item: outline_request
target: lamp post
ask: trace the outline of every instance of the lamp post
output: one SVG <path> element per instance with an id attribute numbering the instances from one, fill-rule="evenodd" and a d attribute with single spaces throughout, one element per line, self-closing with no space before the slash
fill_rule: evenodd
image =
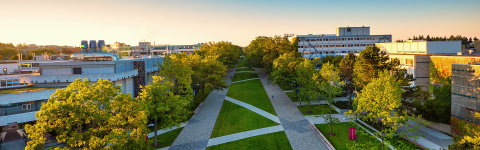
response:
<path id="1" fill-rule="evenodd" d="M 294 99 L 297 99 L 297 88 L 296 79 L 294 82 L 295 91 L 295 95 Z"/>

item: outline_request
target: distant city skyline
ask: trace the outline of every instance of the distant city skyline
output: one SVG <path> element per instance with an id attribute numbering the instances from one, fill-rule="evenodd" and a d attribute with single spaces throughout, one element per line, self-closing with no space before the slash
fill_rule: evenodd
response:
<path id="1" fill-rule="evenodd" d="M 15 1 L 4 1 L 0 10 L 1 25 L 0 30 L 0 43 L 21 43 L 43 45 L 58 45 L 79 46 L 81 40 L 105 40 L 106 44 L 112 44 L 117 41 L 130 45 L 135 45 L 144 40 L 157 44 L 170 44 L 174 45 L 203 43 L 210 41 L 228 41 L 240 46 L 247 46 L 256 36 L 272 36 L 290 33 L 303 35 L 308 34 L 334 34 L 337 27 L 356 26 L 371 26 L 371 35 L 391 34 L 394 41 L 420 35 L 441 36 L 459 35 L 480 38 L 480 20 L 476 15 L 480 14 L 480 0 L 468 0 L 450 1 L 446 0 L 404 1 L 379 1 L 375 0 L 363 1 L 256 1 L 252 0 L 240 1 L 228 1 L 212 0 L 199 2 L 190 0 L 178 1 L 157 1 L 151 0 L 129 1 L 124 0 L 116 1 L 111 0 L 99 1 L 88 0 L 78 1 L 44 0 L 46 1 L 19 0 Z"/>

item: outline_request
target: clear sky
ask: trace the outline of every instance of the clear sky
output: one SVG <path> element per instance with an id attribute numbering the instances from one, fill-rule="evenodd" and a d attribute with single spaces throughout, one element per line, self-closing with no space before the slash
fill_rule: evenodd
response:
<path id="1" fill-rule="evenodd" d="M 371 26 L 371 34 L 391 34 L 394 40 L 405 39 L 414 35 L 447 36 L 460 34 L 463 36 L 480 38 L 480 0 L 353 0 L 349 1 L 345 0 L 280 1 L 252 0 L 209 0 L 205 1 L 191 0 L 129 0 L 84 0 L 80 1 L 68 0 L 10 0 L 0 2 L 0 42 L 7 42 L 43 45 L 64 45 L 79 46 L 81 40 L 105 40 L 108 45 L 116 41 L 136 46 L 143 39 L 160 44 L 192 44 L 210 41 L 229 41 L 236 45 L 247 46 L 251 40 L 258 36 L 267 36 L 282 35 L 286 33 L 303 34 L 334 34 L 337 27 L 352 26 Z"/>

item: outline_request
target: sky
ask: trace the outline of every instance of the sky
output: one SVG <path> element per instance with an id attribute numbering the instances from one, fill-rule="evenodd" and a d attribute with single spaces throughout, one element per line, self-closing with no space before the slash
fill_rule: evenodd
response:
<path id="1" fill-rule="evenodd" d="M 414 35 L 446 36 L 457 35 L 480 38 L 480 0 L 404 0 L 400 1 L 384 0 L 313 0 L 309 1 L 299 0 L 295 1 L 279 0 L 207 0 L 203 1 L 195 0 L 90 0 L 75 1 L 71 0 L 8 0 L 0 2 L 0 43 L 21 43 L 43 45 L 60 45 L 79 46 L 82 40 L 105 40 L 107 45 L 117 41 L 131 45 L 136 45 L 143 40 L 158 44 L 185 45 L 215 41 L 229 41 L 236 45 L 246 46 L 258 36 L 272 36 L 290 33 L 302 35 L 309 34 L 335 34 L 337 27 L 369 26 L 372 35 L 391 34 L 394 41 L 398 39 L 406 40 Z"/>

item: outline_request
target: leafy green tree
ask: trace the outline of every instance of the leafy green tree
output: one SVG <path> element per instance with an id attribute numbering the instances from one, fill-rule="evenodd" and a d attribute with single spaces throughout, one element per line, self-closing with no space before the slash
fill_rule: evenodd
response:
<path id="1" fill-rule="evenodd" d="M 18 55 L 14 55 L 9 59 L 12 60 L 19 60 L 19 59 Z"/>
<path id="2" fill-rule="evenodd" d="M 46 139 L 44 134 L 48 132 L 55 132 L 58 142 L 63 142 L 68 145 L 66 149 L 145 149 L 145 140 L 148 130 L 145 124 L 147 123 L 147 112 L 143 106 L 128 94 L 122 94 L 120 86 L 114 86 L 112 82 L 100 79 L 95 84 L 91 84 L 88 80 L 77 79 L 64 89 L 58 89 L 50 98 L 47 103 L 42 103 L 41 110 L 34 115 L 38 118 L 34 126 L 26 125 L 26 132 L 32 140 L 27 143 L 26 149 L 42 149 Z"/>
<path id="3" fill-rule="evenodd" d="M 182 59 L 175 59 L 178 57 L 183 57 L 181 56 L 183 55 L 174 53 L 175 54 L 167 55 L 165 56 L 162 64 L 159 64 L 159 76 L 165 77 L 164 81 L 165 80 L 172 81 L 174 85 L 172 89 L 175 95 L 181 95 L 181 98 L 186 99 L 193 102 L 193 98 L 192 81 L 191 76 L 192 78 L 193 73 L 192 69 L 182 62 Z"/>
<path id="4" fill-rule="evenodd" d="M 208 55 L 216 57 L 219 61 L 223 63 L 223 65 L 230 66 L 231 66 L 235 65 L 238 61 L 241 53 L 241 49 L 238 45 L 234 45 L 230 42 L 225 41 L 221 41 L 219 42 L 208 42 L 202 45 L 199 50 L 201 55 L 203 56 Z"/>
<path id="5" fill-rule="evenodd" d="M 382 146 L 385 147 L 384 142 L 386 138 L 392 138 L 394 134 L 398 133 L 397 128 L 404 125 L 402 124 L 414 118 L 407 115 L 405 111 L 398 111 L 398 108 L 402 105 L 401 100 L 401 96 L 403 92 L 401 88 L 401 83 L 397 81 L 396 77 L 390 75 L 389 71 L 385 70 L 380 73 L 378 78 L 375 78 L 369 83 L 365 86 L 354 100 L 357 105 L 355 112 L 350 111 L 346 113 L 349 116 L 356 117 L 355 114 L 359 114 L 362 119 L 375 123 L 379 124 L 381 129 L 380 133 L 376 133 L 378 137 L 382 138 Z M 409 132 L 412 132 L 416 130 L 416 128 L 409 128 Z M 400 132 L 401 136 L 407 136 L 401 133 Z"/>
<path id="6" fill-rule="evenodd" d="M 353 53 L 349 52 L 341 61 L 339 67 L 340 74 L 341 80 L 345 82 L 344 90 L 344 92 L 345 90 L 349 97 L 350 104 L 351 106 L 352 95 L 355 89 L 353 78 L 354 78 L 354 73 L 353 73 L 355 61 L 355 56 Z"/>
<path id="7" fill-rule="evenodd" d="M 154 118 L 154 128 L 155 140 L 154 146 L 158 146 L 157 139 L 157 128 L 159 126 L 161 130 L 175 126 L 179 126 L 182 122 L 186 121 L 188 116 L 192 112 L 187 109 L 190 102 L 182 98 L 178 95 L 174 95 L 173 91 L 169 90 L 173 87 L 172 81 L 167 80 L 163 77 L 157 76 L 153 76 L 153 82 L 145 86 L 140 86 L 143 92 L 139 93 L 139 98 L 148 111 L 150 118 Z M 161 120 L 158 126 L 157 120 Z"/>
<path id="8" fill-rule="evenodd" d="M 295 76 L 296 70 L 295 70 L 297 66 L 300 62 L 302 58 L 296 57 L 296 53 L 285 53 L 273 61 L 274 70 L 269 78 L 273 78 L 273 81 L 278 84 L 278 83 L 283 84 L 286 86 L 294 82 L 296 77 Z"/>
<path id="9" fill-rule="evenodd" d="M 37 50 L 33 50 L 29 53 L 35 53 L 35 55 L 41 55 L 45 53 L 43 52 L 46 52 L 50 54 L 54 54 L 58 53 L 50 49 L 35 49 Z"/>
<path id="10" fill-rule="evenodd" d="M 1 55 L 7 58 L 11 58 L 13 56 L 18 54 L 18 52 L 14 49 L 8 48 L 4 48 L 6 49 L 0 49 L 0 55 Z"/>
<path id="11" fill-rule="evenodd" d="M 61 50 L 61 53 L 67 54 L 71 54 L 74 52 L 70 51 L 72 50 L 66 49 L 65 48 Z"/>
<path id="12" fill-rule="evenodd" d="M 335 67 L 339 67 L 339 63 L 340 64 L 343 57 L 339 55 L 337 56 L 327 55 L 329 56 L 326 56 L 321 59 L 321 63 L 323 64 L 329 62 L 329 63 L 334 65 Z"/>
<path id="13" fill-rule="evenodd" d="M 213 90 L 223 90 L 229 86 L 225 83 L 227 82 L 223 80 L 224 75 L 225 77 L 227 68 L 221 62 L 217 60 L 216 56 L 208 55 L 202 56 L 198 54 L 194 54 L 188 55 L 184 54 L 180 54 L 182 59 L 183 63 L 187 64 L 192 70 L 194 72 L 192 78 L 192 83 L 198 88 L 195 84 L 199 84 L 203 94 L 205 88 L 209 88 Z"/>
<path id="14" fill-rule="evenodd" d="M 317 98 L 320 96 L 316 90 L 316 84 L 314 80 L 313 76 L 316 71 L 315 70 L 315 64 L 312 60 L 305 58 L 299 64 L 296 68 L 296 80 L 299 85 L 300 85 L 299 89 L 300 93 L 299 95 L 300 99 L 307 102 L 308 108 L 308 112 L 312 112 L 310 110 L 310 105 L 312 101 L 318 100 Z"/>
<path id="15" fill-rule="evenodd" d="M 297 56 L 301 55 L 297 52 L 298 48 L 291 42 L 285 37 L 276 36 L 274 37 L 259 36 L 248 45 L 244 50 L 246 55 L 245 64 L 248 67 L 253 67 L 262 68 L 267 74 L 271 75 L 271 72 L 273 72 L 273 61 L 281 55 L 285 53 L 294 52 Z"/>
<path id="16" fill-rule="evenodd" d="M 0 49 L 12 48 L 16 48 L 15 47 L 12 43 L 1 43 L 0 41 Z"/>
<path id="17" fill-rule="evenodd" d="M 479 150 L 480 148 L 480 131 L 476 131 L 469 128 L 469 127 L 465 127 L 468 128 L 465 130 L 470 131 L 471 131 L 470 135 L 465 135 L 459 142 L 459 144 L 468 144 L 472 146 L 474 148 L 472 149 Z M 480 119 L 480 113 L 476 112 L 475 113 L 475 117 L 478 119 Z"/>
<path id="18" fill-rule="evenodd" d="M 340 95 L 342 92 L 342 86 L 344 86 L 344 81 L 340 81 L 340 72 L 335 68 L 333 64 L 332 65 L 328 62 L 322 64 L 322 68 L 320 72 L 314 73 L 313 77 L 314 81 L 317 81 L 317 88 L 318 86 L 320 92 L 319 93 L 325 98 L 327 103 L 329 106 L 329 115 L 324 115 L 322 116 L 326 122 L 330 124 L 331 130 L 329 134 L 328 132 L 328 135 L 333 136 L 335 136 L 332 129 L 333 129 L 333 124 L 338 123 L 339 119 L 335 117 L 332 117 L 332 110 L 334 97 Z"/>
<path id="19" fill-rule="evenodd" d="M 31 53 L 30 52 L 26 58 L 26 60 L 33 60 L 33 54 Z"/>

